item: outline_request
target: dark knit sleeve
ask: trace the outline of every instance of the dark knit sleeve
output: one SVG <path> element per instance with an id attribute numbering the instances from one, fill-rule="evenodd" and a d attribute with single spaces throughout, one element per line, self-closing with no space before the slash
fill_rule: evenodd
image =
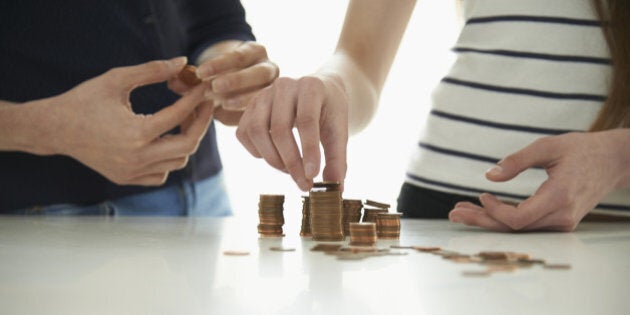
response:
<path id="1" fill-rule="evenodd" d="M 182 11 L 188 37 L 188 47 L 189 57 L 191 61 L 196 60 L 199 55 L 208 47 L 220 41 L 233 39 L 246 41 L 255 40 L 252 30 L 245 17 L 245 11 L 239 0 L 186 0 L 182 2 Z"/>

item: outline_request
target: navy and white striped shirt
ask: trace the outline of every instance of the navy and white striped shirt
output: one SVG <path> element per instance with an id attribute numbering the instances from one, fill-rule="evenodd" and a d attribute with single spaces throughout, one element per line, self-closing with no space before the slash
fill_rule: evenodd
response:
<path id="1" fill-rule="evenodd" d="M 504 157 L 532 143 L 537 138 L 569 132 L 588 130 L 605 99 L 611 74 L 611 63 L 608 48 L 596 13 L 589 0 L 465 0 L 463 11 L 465 23 L 453 50 L 457 57 L 451 69 L 436 88 L 432 97 L 432 108 L 423 133 L 408 169 L 406 181 L 415 185 L 446 192 L 474 196 L 482 192 L 493 193 L 505 200 L 519 202 L 531 195 L 547 177 L 544 169 L 529 169 L 510 182 L 498 183 L 490 182 L 485 177 L 485 171 Z M 615 191 L 599 204 L 596 211 L 600 212 L 630 215 L 630 189 Z"/>

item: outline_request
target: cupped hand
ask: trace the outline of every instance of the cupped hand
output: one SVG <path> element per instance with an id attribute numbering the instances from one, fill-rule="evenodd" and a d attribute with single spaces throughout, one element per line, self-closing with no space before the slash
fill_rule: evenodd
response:
<path id="1" fill-rule="evenodd" d="M 501 182 L 510 180 L 526 169 L 537 166 L 545 168 L 548 178 L 531 197 L 517 205 L 506 203 L 486 192 L 479 197 L 482 207 L 468 202 L 457 203 L 449 214 L 450 221 L 497 231 L 521 231 L 538 230 L 573 231 L 584 216 L 612 191 L 628 185 L 630 158 L 627 147 L 630 143 L 630 135 L 628 129 L 619 129 L 600 132 L 574 133 L 542 138 L 517 152 L 508 156 L 487 172 L 486 176 L 490 181 Z"/>
<path id="2" fill-rule="evenodd" d="M 250 154 L 258 158 L 262 158 L 270 165 L 279 170 L 289 173 L 300 189 L 307 192 L 312 186 L 314 177 L 319 174 L 321 157 L 320 152 L 320 142 L 325 154 L 325 167 L 322 175 L 324 181 L 337 181 L 343 183 L 347 167 L 346 162 L 346 148 L 348 140 L 348 102 L 343 84 L 338 77 L 318 75 L 303 77 L 299 79 L 279 78 L 269 87 L 260 92 L 249 104 L 240 120 L 236 133 L 237 137 Z M 293 132 L 293 128 L 298 130 L 300 146 Z"/>
<path id="3" fill-rule="evenodd" d="M 139 86 L 165 81 L 177 75 L 186 63 L 186 58 L 182 57 L 166 61 L 154 61 L 134 66 L 115 68 L 99 76 L 84 82 L 67 92 L 42 102 L 51 107 L 49 120 L 55 127 L 55 134 L 51 139 L 52 152 L 41 152 L 69 155 L 99 173 L 111 181 L 121 185 L 158 185 L 163 184 L 170 172 L 182 168 L 187 164 L 189 155 L 195 152 L 211 121 L 213 108 L 206 100 L 203 85 L 192 89 L 176 102 L 152 115 L 138 115 L 133 112 L 129 97 L 132 90 Z M 182 123 L 191 113 L 194 117 L 180 134 L 162 136 Z"/>

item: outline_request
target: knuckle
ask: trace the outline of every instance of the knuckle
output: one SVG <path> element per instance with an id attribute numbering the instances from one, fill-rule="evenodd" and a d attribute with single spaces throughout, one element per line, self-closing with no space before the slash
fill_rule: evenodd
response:
<path id="1" fill-rule="evenodd" d="M 322 91 L 324 88 L 324 83 L 318 78 L 311 76 L 307 76 L 299 79 L 300 87 L 300 91 L 302 92 L 315 91 Z"/>
<path id="2" fill-rule="evenodd" d="M 276 85 L 278 89 L 285 90 L 295 85 L 296 81 L 296 80 L 291 78 L 285 77 L 279 77 L 275 82 Z"/>
<path id="3" fill-rule="evenodd" d="M 259 136 L 269 132 L 268 128 L 267 128 L 263 125 L 259 123 L 252 125 L 249 129 L 247 133 L 247 135 L 253 138 L 255 138 L 259 137 Z"/>
<path id="4" fill-rule="evenodd" d="M 241 49 L 237 49 L 235 50 L 234 50 L 230 53 L 232 58 L 239 64 L 243 64 L 248 60 L 246 51 Z"/>
<path id="5" fill-rule="evenodd" d="M 254 54 L 263 58 L 266 58 L 267 56 L 267 52 L 265 46 L 264 46 L 259 43 L 251 41 L 250 41 L 246 43 L 246 47 L 248 47 L 252 52 Z"/>
<path id="6" fill-rule="evenodd" d="M 269 131 L 271 138 L 275 141 L 284 139 L 291 134 L 290 129 L 286 127 L 286 124 L 282 123 L 272 123 Z"/>
<path id="7" fill-rule="evenodd" d="M 312 127 L 318 125 L 318 120 L 316 116 L 314 115 L 310 115 L 304 114 L 296 117 L 295 123 L 297 128 L 300 129 Z"/>

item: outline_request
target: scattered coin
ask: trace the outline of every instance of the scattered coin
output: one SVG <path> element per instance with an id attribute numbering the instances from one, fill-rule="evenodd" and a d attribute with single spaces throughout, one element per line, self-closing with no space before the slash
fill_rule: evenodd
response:
<path id="1" fill-rule="evenodd" d="M 570 269 L 571 267 L 571 265 L 569 264 L 548 264 L 546 263 L 542 266 L 546 269 L 553 269 L 557 270 L 562 269 Z"/>
<path id="2" fill-rule="evenodd" d="M 461 273 L 465 276 L 474 277 L 485 277 L 490 276 L 491 272 L 490 272 L 487 270 L 466 270 Z"/>
<path id="3" fill-rule="evenodd" d="M 436 247 L 418 246 L 412 246 L 412 248 L 418 251 L 423 252 L 434 252 L 441 251 L 441 249 L 440 247 Z"/>
<path id="4" fill-rule="evenodd" d="M 272 251 L 276 251 L 285 252 L 295 251 L 296 250 L 295 248 L 291 248 L 279 247 L 275 246 L 277 247 L 272 247 L 268 248 Z"/>
<path id="5" fill-rule="evenodd" d="M 243 251 L 231 250 L 226 250 L 228 251 L 224 251 L 223 254 L 229 256 L 245 256 L 251 254 L 247 251 Z"/>
<path id="6" fill-rule="evenodd" d="M 342 245 L 340 244 L 318 244 L 311 248 L 311 251 L 325 251 L 323 252 L 332 251 L 339 251 L 342 247 Z"/>

